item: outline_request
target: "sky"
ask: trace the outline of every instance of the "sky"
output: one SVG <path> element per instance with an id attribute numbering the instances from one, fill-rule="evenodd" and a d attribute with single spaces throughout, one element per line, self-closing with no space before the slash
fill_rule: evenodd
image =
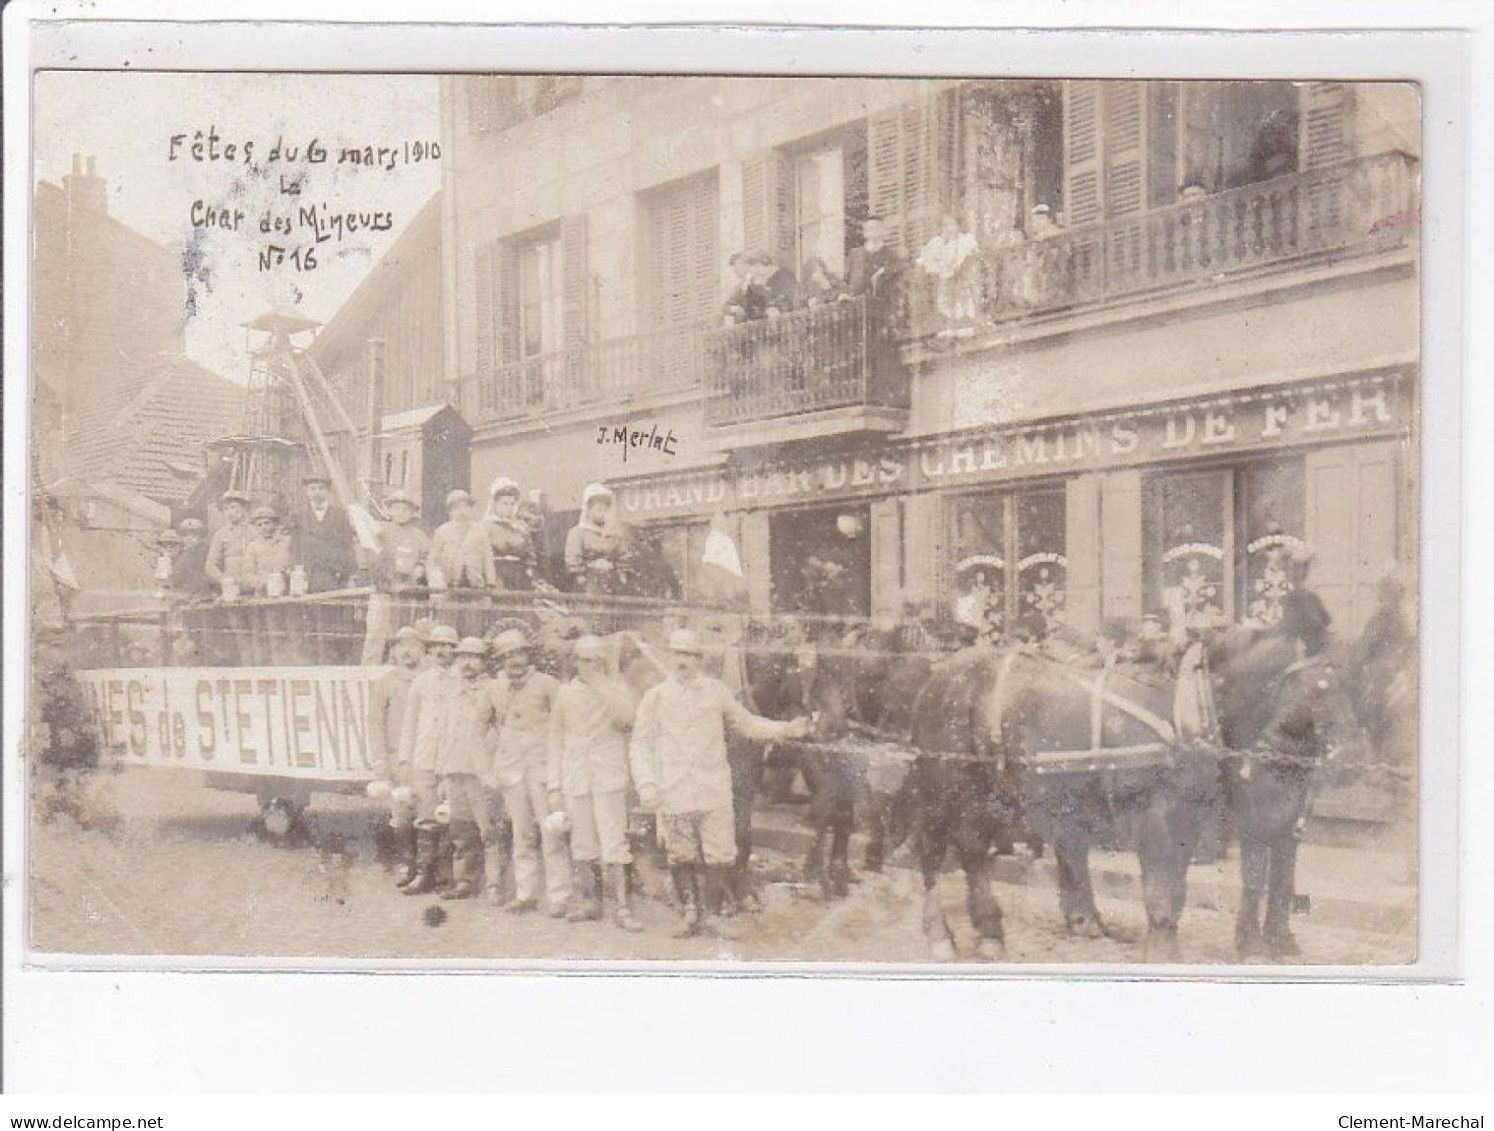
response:
<path id="1" fill-rule="evenodd" d="M 223 376 L 242 383 L 247 377 L 246 333 L 240 325 L 272 306 L 291 307 L 326 323 L 440 185 L 440 161 L 417 151 L 416 143 L 440 142 L 438 80 L 430 75 L 193 74 L 53 71 L 36 74 L 34 138 L 36 179 L 61 183 L 75 153 L 96 158 L 96 172 L 106 180 L 110 216 L 180 253 L 193 249 L 183 268 L 194 296 L 190 311 L 184 300 L 184 337 L 189 357 Z M 387 230 L 367 230 L 314 242 L 312 230 L 301 224 L 301 208 L 314 208 L 319 216 L 329 213 L 360 212 Z M 342 149 L 388 149 L 382 156 L 392 168 L 338 164 Z M 200 201 L 196 219 L 242 212 L 237 231 L 194 225 L 194 203 Z M 200 132 L 205 145 L 210 131 L 218 135 L 219 161 L 194 160 L 192 146 Z M 260 220 L 267 210 L 292 222 L 291 234 L 261 233 Z M 286 257 L 265 271 L 260 268 L 261 252 L 271 243 L 286 249 Z M 300 270 L 290 252 L 293 247 L 314 247 L 315 268 Z M 313 137 L 328 153 L 325 161 L 312 165 L 305 159 Z M 302 178 L 299 196 L 281 192 L 282 176 L 288 185 Z M 249 163 L 244 163 L 244 142 L 254 143 Z M 269 158 L 281 138 L 280 160 Z M 228 144 L 235 144 L 234 161 L 226 159 Z"/>

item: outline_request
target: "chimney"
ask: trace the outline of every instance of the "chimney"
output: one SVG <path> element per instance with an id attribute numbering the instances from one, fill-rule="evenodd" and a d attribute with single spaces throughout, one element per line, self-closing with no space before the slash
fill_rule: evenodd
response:
<path id="1" fill-rule="evenodd" d="M 86 167 L 81 154 L 73 153 L 71 164 L 71 173 L 63 177 L 63 181 L 70 205 L 74 211 L 84 210 L 107 215 L 107 183 L 96 174 L 96 160 L 92 155 L 86 158 Z"/>

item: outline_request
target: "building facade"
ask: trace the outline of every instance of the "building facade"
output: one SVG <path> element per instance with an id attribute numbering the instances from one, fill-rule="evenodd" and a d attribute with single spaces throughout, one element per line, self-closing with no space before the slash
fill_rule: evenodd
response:
<path id="1" fill-rule="evenodd" d="M 1311 580 L 1347 639 L 1366 623 L 1383 573 L 1416 566 L 1419 110 L 1412 89 L 1388 84 L 451 76 L 442 79 L 444 187 L 441 199 L 442 371 L 473 434 L 474 481 L 508 473 L 568 511 L 591 478 L 614 485 L 624 521 L 651 530 L 688 596 L 704 535 L 713 523 L 735 535 L 754 609 L 876 615 L 921 609 L 1009 624 L 1026 615 L 1088 631 L 1106 620 L 1270 617 L 1311 551 Z M 724 325 L 733 251 L 762 251 L 799 276 L 813 259 L 836 277 L 854 276 L 870 216 L 896 253 L 893 286 L 769 318 Z"/>

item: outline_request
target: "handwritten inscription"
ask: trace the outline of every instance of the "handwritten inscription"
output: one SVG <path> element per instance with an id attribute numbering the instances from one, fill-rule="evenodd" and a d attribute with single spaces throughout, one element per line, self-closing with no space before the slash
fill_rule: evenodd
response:
<path id="1" fill-rule="evenodd" d="M 396 214 L 388 207 L 350 207 L 334 195 L 314 196 L 315 170 L 328 168 L 387 176 L 402 168 L 440 162 L 441 143 L 428 139 L 401 139 L 377 144 L 324 138 L 247 137 L 221 133 L 214 125 L 167 135 L 166 161 L 181 167 L 221 168 L 234 178 L 219 200 L 200 195 L 187 208 L 187 225 L 194 239 L 208 232 L 242 236 L 250 245 L 258 272 L 289 270 L 301 274 L 318 268 L 317 248 L 328 243 L 366 248 L 370 240 L 395 228 Z M 245 175 L 273 186 L 279 205 L 264 207 L 251 203 L 246 193 Z"/>
<path id="2" fill-rule="evenodd" d="M 660 433 L 656 422 L 647 430 L 626 425 L 598 426 L 596 443 L 600 446 L 611 445 L 621 446 L 623 462 L 627 461 L 630 450 L 653 450 L 672 456 L 676 454 L 677 440 L 672 428 Z"/>

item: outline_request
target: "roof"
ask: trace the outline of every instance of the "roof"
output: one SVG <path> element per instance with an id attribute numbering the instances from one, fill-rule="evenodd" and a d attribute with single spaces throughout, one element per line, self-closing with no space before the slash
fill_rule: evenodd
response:
<path id="1" fill-rule="evenodd" d="M 382 416 L 380 427 L 382 431 L 387 432 L 422 426 L 432 420 L 442 412 L 453 407 L 445 403 L 437 403 Z"/>
<path id="2" fill-rule="evenodd" d="M 153 501 L 168 505 L 183 501 L 206 471 L 200 455 L 206 441 L 233 431 L 241 425 L 247 390 L 219 377 L 181 356 L 162 355 L 120 363 L 128 371 L 103 393 L 63 421 L 63 465 L 69 481 L 113 482 Z"/>

